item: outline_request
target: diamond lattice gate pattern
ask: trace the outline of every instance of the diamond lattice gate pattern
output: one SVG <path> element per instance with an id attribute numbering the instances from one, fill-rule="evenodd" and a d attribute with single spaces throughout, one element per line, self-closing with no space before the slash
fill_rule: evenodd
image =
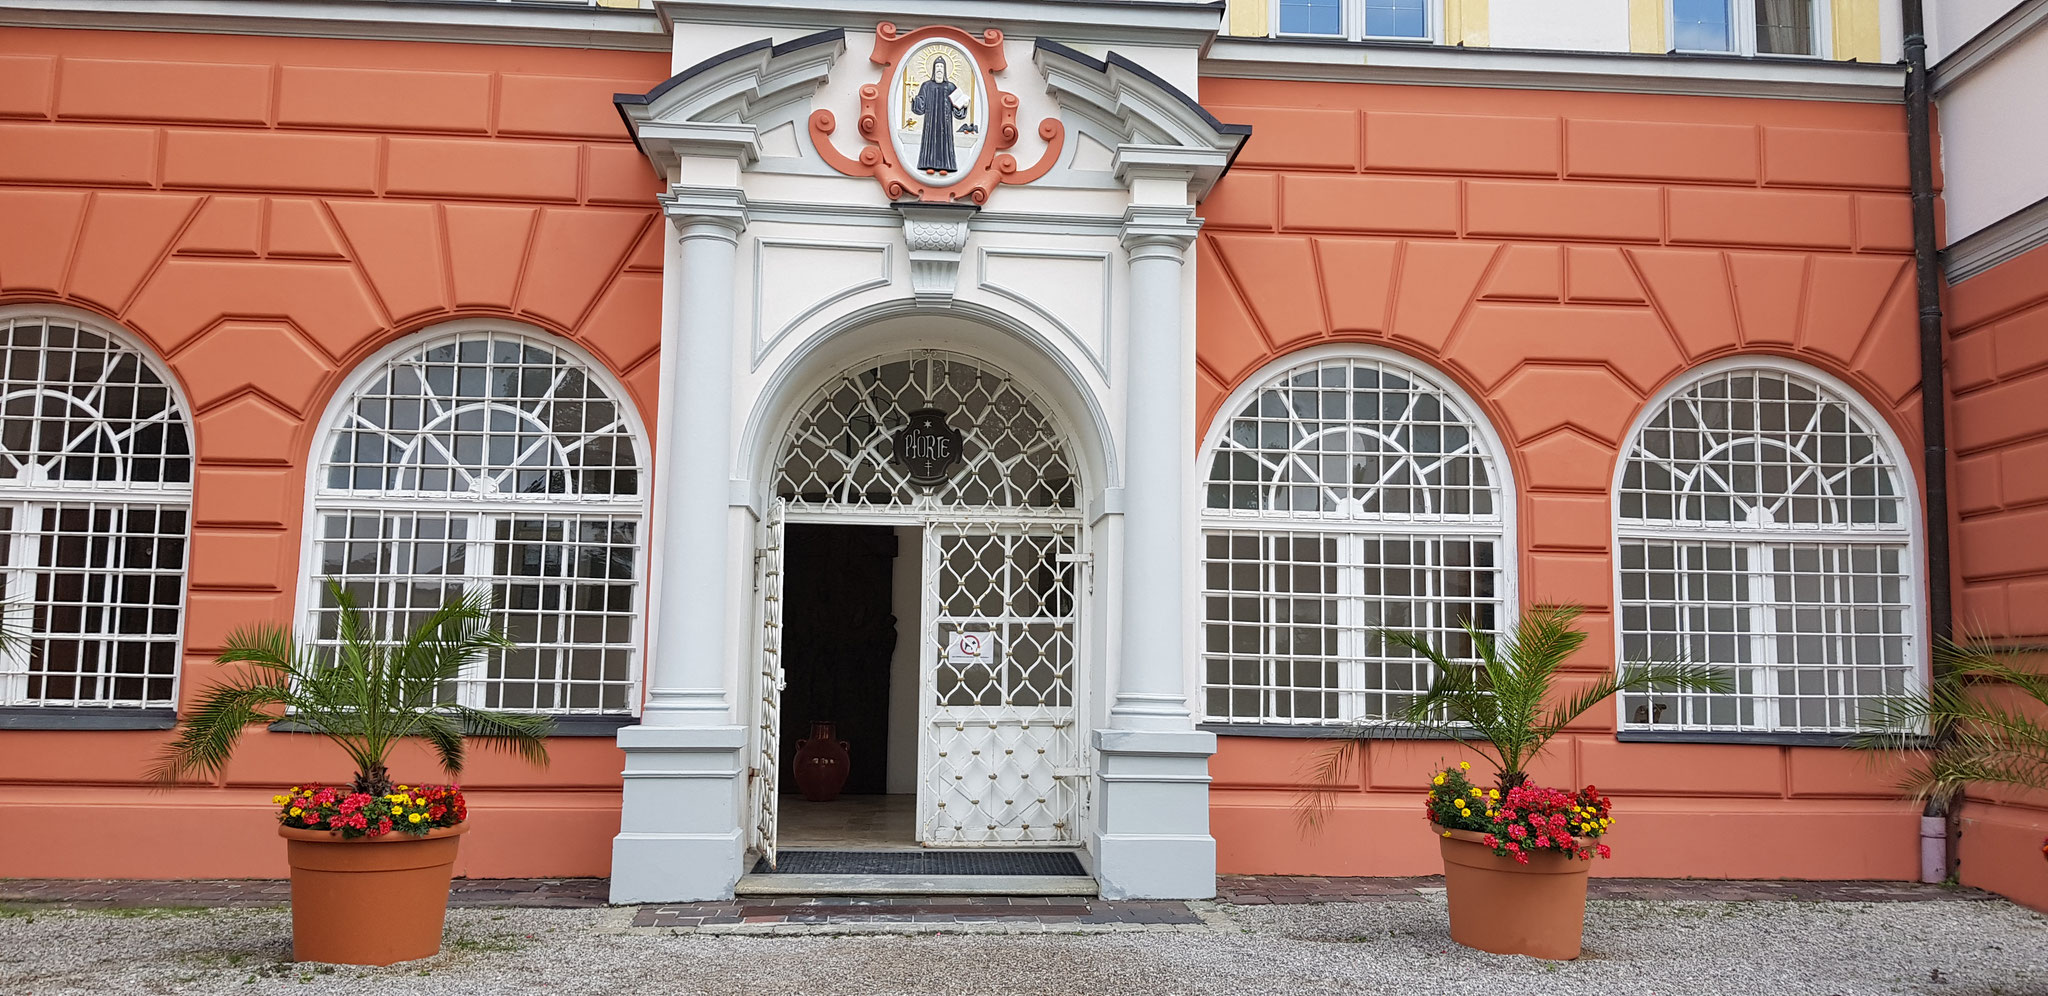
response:
<path id="1" fill-rule="evenodd" d="M 813 522 L 855 521 L 917 527 L 922 538 L 919 840 L 930 845 L 1053 846 L 1079 843 L 1088 773 L 1078 652 L 1088 580 L 1087 532 L 1077 508 L 1078 481 L 1064 436 L 1039 398 L 1007 375 L 956 353 L 923 351 L 864 362 L 826 383 L 795 418 L 778 467 L 774 495 L 787 502 L 791 519 Z M 937 484 L 919 484 L 894 452 L 894 438 L 914 412 L 937 410 L 961 439 L 958 461 Z"/>
<path id="2" fill-rule="evenodd" d="M 924 531 L 925 635 L 922 654 L 925 736 L 921 759 L 926 778 L 919 800 L 920 839 L 927 844 L 1061 844 L 1078 842 L 1077 823 L 1085 792 L 1075 694 L 1076 583 L 1087 566 L 1078 548 L 1079 529 L 1071 524 L 934 524 Z"/>
<path id="3" fill-rule="evenodd" d="M 756 751 L 750 783 L 755 821 L 753 846 L 772 870 L 776 865 L 779 809 L 779 764 L 780 702 L 785 680 L 782 658 L 782 618 L 783 556 L 787 502 L 779 500 L 771 502 L 763 521 L 756 565 L 756 583 L 760 617 L 759 686 L 761 692 L 755 733 Z"/>

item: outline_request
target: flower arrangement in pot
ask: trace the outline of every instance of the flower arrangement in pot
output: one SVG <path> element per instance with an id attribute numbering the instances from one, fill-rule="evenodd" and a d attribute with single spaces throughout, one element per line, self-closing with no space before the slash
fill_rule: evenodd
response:
<path id="1" fill-rule="evenodd" d="M 1443 854 L 1451 939 L 1482 951 L 1564 960 L 1580 955 L 1589 862 L 1610 852 L 1598 839 L 1612 826 L 1611 802 L 1591 784 L 1573 793 L 1533 784 L 1526 769 L 1559 733 L 1593 707 L 1622 691 L 1726 691 L 1730 684 L 1723 669 L 1689 664 L 1634 664 L 1604 672 L 1567 697 L 1555 692 L 1560 673 L 1588 636 L 1575 624 L 1583 609 L 1570 606 L 1538 606 L 1526 612 L 1511 633 L 1495 636 L 1468 624 L 1462 628 L 1472 659 L 1454 659 L 1420 634 L 1382 630 L 1381 639 L 1428 660 L 1434 677 L 1394 722 L 1355 725 L 1316 760 L 1315 787 L 1304 800 L 1304 816 L 1313 823 L 1334 803 L 1334 788 L 1357 754 L 1391 730 L 1447 737 L 1475 749 L 1496 768 L 1492 787 L 1473 783 L 1469 761 L 1434 772 L 1424 809 Z"/>
<path id="2" fill-rule="evenodd" d="M 458 839 L 468 830 L 466 801 L 456 785 L 395 784 L 386 765 L 394 749 L 410 737 L 424 741 L 451 778 L 461 773 L 469 739 L 543 765 L 552 722 L 547 717 L 474 708 L 448 701 L 447 690 L 468 666 L 509 642 L 489 625 L 492 599 L 481 589 L 449 599 L 396 639 L 381 639 L 347 590 L 330 581 L 327 592 L 337 611 L 333 645 L 317 647 L 272 624 L 231 632 L 218 662 L 239 669 L 208 689 L 165 747 L 153 775 L 163 783 L 193 772 L 216 776 L 225 768 L 248 725 L 275 721 L 281 706 L 298 727 L 328 738 L 344 751 L 356 767 L 353 780 L 345 786 L 301 785 L 273 797 L 291 871 L 294 957 L 304 961 L 380 965 L 430 956 L 439 950 Z"/>

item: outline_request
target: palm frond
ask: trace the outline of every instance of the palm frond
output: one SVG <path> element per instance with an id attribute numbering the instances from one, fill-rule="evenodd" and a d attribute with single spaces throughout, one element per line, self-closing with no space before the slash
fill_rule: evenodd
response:
<path id="1" fill-rule="evenodd" d="M 247 726 L 274 718 L 262 707 L 286 704 L 292 696 L 289 687 L 268 674 L 246 672 L 237 679 L 212 686 L 180 725 L 176 737 L 164 748 L 149 773 L 151 780 L 166 785 L 193 771 L 216 777 L 224 769 Z"/>
<path id="2" fill-rule="evenodd" d="M 344 586 L 330 579 L 326 594 L 335 611 L 333 638 L 318 645 L 277 626 L 253 626 L 234 630 L 220 656 L 221 664 L 241 667 L 237 677 L 218 687 L 181 720 L 178 733 L 159 758 L 155 771 L 162 780 L 195 770 L 217 773 L 232 753 L 245 726 L 271 717 L 262 707 L 285 705 L 298 724 L 338 745 L 356 765 L 358 785 L 374 784 L 385 778 L 386 763 L 396 744 L 407 737 L 422 737 L 450 773 L 459 773 L 466 759 L 465 739 L 474 736 L 490 748 L 504 750 L 532 763 L 545 764 L 552 721 L 542 716 L 477 709 L 445 702 L 442 690 L 492 651 L 512 644 L 491 626 L 491 593 L 483 588 L 455 596 L 430 611 L 396 639 L 379 638 L 376 626 Z"/>

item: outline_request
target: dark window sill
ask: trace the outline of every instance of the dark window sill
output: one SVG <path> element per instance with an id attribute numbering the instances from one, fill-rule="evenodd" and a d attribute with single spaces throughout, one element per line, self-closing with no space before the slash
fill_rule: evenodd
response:
<path id="1" fill-rule="evenodd" d="M 1232 723 L 1204 723 L 1197 726 L 1199 730 L 1222 736 L 1307 739 L 1332 739 L 1360 736 L 1362 732 L 1357 727 L 1334 725 L 1299 725 Z M 1457 739 L 1445 734 L 1393 727 L 1383 728 L 1365 728 L 1362 734 L 1363 739 L 1382 740 L 1414 740 L 1451 742 Z"/>
<path id="2" fill-rule="evenodd" d="M 175 727 L 178 718 L 174 709 L 101 708 L 75 707 L 0 707 L 0 730 L 166 730 Z"/>
<path id="3" fill-rule="evenodd" d="M 1655 730 L 1623 730 L 1615 733 L 1616 741 L 1627 743 L 1741 744 L 1779 746 L 1834 747 L 1852 747 L 1857 735 L 1848 733 L 1794 733 Z"/>
<path id="4" fill-rule="evenodd" d="M 576 715 L 556 717 L 551 738 L 615 738 L 619 729 L 637 723 L 638 718 L 628 715 Z M 311 729 L 287 717 L 269 724 L 268 729 L 273 732 L 292 733 L 312 733 Z"/>

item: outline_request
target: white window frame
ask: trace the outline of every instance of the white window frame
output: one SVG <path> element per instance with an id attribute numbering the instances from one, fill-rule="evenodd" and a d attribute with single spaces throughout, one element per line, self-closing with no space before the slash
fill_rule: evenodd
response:
<path id="1" fill-rule="evenodd" d="M 189 568 L 193 538 L 193 484 L 198 472 L 197 436 L 192 407 L 180 381 L 150 346 L 124 329 L 81 309 L 49 304 L 0 305 L 0 326 L 26 318 L 71 325 L 130 350 L 168 391 L 174 410 L 184 421 L 190 473 L 185 483 L 107 485 L 100 482 L 69 485 L 57 481 L 39 486 L 0 488 L 0 505 L 12 509 L 5 540 L 9 545 L 6 567 L 0 569 L 0 609 L 21 632 L 30 632 L 36 579 L 44 572 L 37 565 L 41 527 L 24 524 L 38 522 L 41 511 L 54 505 L 94 505 L 102 502 L 124 509 L 152 506 L 183 511 L 185 528 L 182 557 L 177 567 L 176 621 L 170 638 L 174 660 L 167 700 L 142 699 L 84 703 L 29 699 L 29 659 L 36 641 L 26 639 L 0 656 L 0 706 L 9 709 L 49 710 L 52 714 L 90 710 L 116 711 L 176 709 L 180 698 L 185 651 L 184 638 L 189 589 Z"/>
<path id="2" fill-rule="evenodd" d="M 1218 729 L 1309 728 L 1345 726 L 1360 719 L 1349 701 L 1363 688 L 1364 658 L 1371 641 L 1359 615 L 1364 603 L 1362 552 L 1367 539 L 1387 534 L 1406 537 L 1496 535 L 1493 528 L 1454 521 L 1415 520 L 1390 528 L 1359 520 L 1319 521 L 1258 512 L 1208 508 L 1206 492 L 1217 451 L 1236 414 L 1286 372 L 1314 363 L 1334 361 L 1378 362 L 1401 368 L 1439 390 L 1468 414 L 1470 428 L 1495 477 L 1491 482 L 1499 515 L 1495 572 L 1496 634 L 1512 632 L 1521 614 L 1519 586 L 1520 551 L 1517 533 L 1519 491 L 1508 449 L 1485 410 L 1462 386 L 1433 363 L 1399 350 L 1371 344 L 1343 343 L 1309 347 L 1276 357 L 1243 380 L 1214 413 L 1197 456 L 1197 609 L 1193 619 L 1198 668 L 1201 722 Z M 1320 534 L 1338 541 L 1339 654 L 1340 684 L 1336 691 L 1339 713 L 1336 718 L 1242 720 L 1210 714 L 1207 639 L 1207 543 L 1212 534 L 1258 532 Z M 1364 695 L 1386 694 L 1364 689 Z"/>
<path id="3" fill-rule="evenodd" d="M 331 397 L 316 430 L 306 468 L 306 492 L 300 556 L 299 587 L 294 619 L 315 636 L 326 580 L 318 569 L 324 517 L 330 514 L 378 514 L 366 498 L 327 495 L 324 481 L 337 431 L 359 395 L 395 358 L 417 352 L 464 333 L 492 333 L 520 337 L 577 362 L 617 407 L 631 439 L 640 485 L 637 499 L 610 501 L 585 499 L 566 507 L 550 508 L 550 496 L 428 497 L 406 494 L 395 496 L 385 514 L 462 516 L 469 524 L 464 576 L 474 589 L 487 587 L 497 576 L 490 568 L 495 544 L 494 522 L 521 516 L 543 518 L 603 514 L 608 504 L 616 514 L 637 516 L 632 630 L 633 639 L 627 696 L 629 714 L 638 718 L 644 706 L 654 481 L 648 433 L 637 406 L 613 370 L 575 342 L 523 323 L 491 319 L 462 319 L 434 325 L 396 340 L 358 363 Z M 473 662 L 457 682 L 459 704 L 482 707 L 488 663 Z M 541 710 L 509 710 L 556 716 L 623 716 L 627 713 L 561 707 Z"/>
<path id="4" fill-rule="evenodd" d="M 1632 540 L 1654 543 L 1700 541 L 1750 548 L 1752 584 L 1771 584 L 1773 546 L 1858 543 L 1897 545 L 1902 537 L 1904 586 L 1912 632 L 1905 634 L 1912 665 L 1907 675 L 1906 694 L 1925 694 L 1930 669 L 1922 499 L 1918 477 L 1889 421 L 1855 387 L 1811 365 L 1767 354 L 1728 356 L 1689 368 L 1644 402 L 1631 424 L 1616 460 L 1610 487 L 1613 630 L 1617 669 L 1633 663 L 1623 655 L 1623 543 Z M 1716 376 L 1743 371 L 1773 372 L 1808 379 L 1829 391 L 1859 419 L 1887 452 L 1901 492 L 1903 521 L 1898 529 L 1785 527 L 1766 530 L 1701 529 L 1685 525 L 1623 520 L 1622 499 L 1631 453 L 1639 436 L 1673 398 Z M 1830 736 L 1849 731 L 1784 730 L 1776 719 L 1777 695 L 1773 619 L 1759 621 L 1760 632 L 1750 634 L 1751 647 L 1761 647 L 1753 661 L 1729 668 L 1759 672 L 1759 688 L 1747 694 L 1757 703 L 1758 723 L 1747 727 L 1707 724 L 1630 722 L 1627 695 L 1614 696 L 1617 729 L 1624 732 L 1739 738 L 1789 733 Z M 1768 604 L 1768 595 L 1752 595 L 1749 604 Z"/>
<path id="5" fill-rule="evenodd" d="M 1333 34 L 1281 31 L 1281 0 L 1271 0 L 1269 7 L 1269 35 L 1278 38 L 1315 39 L 1359 41 L 1391 41 L 1418 44 L 1440 44 L 1443 37 L 1443 0 L 1424 0 L 1426 31 L 1424 36 L 1372 35 L 1365 33 L 1366 16 L 1366 0 L 1339 0 L 1341 31 Z"/>
<path id="6" fill-rule="evenodd" d="M 1735 55 L 1754 58 L 1790 60 L 1832 60 L 1831 0 L 1808 0 L 1813 9 L 1812 54 L 1764 53 L 1758 51 L 1758 29 L 1753 0 L 1723 0 L 1728 12 L 1732 47 L 1725 49 L 1678 49 L 1676 41 L 1676 0 L 1663 0 L 1667 51 L 1689 54 Z"/>

